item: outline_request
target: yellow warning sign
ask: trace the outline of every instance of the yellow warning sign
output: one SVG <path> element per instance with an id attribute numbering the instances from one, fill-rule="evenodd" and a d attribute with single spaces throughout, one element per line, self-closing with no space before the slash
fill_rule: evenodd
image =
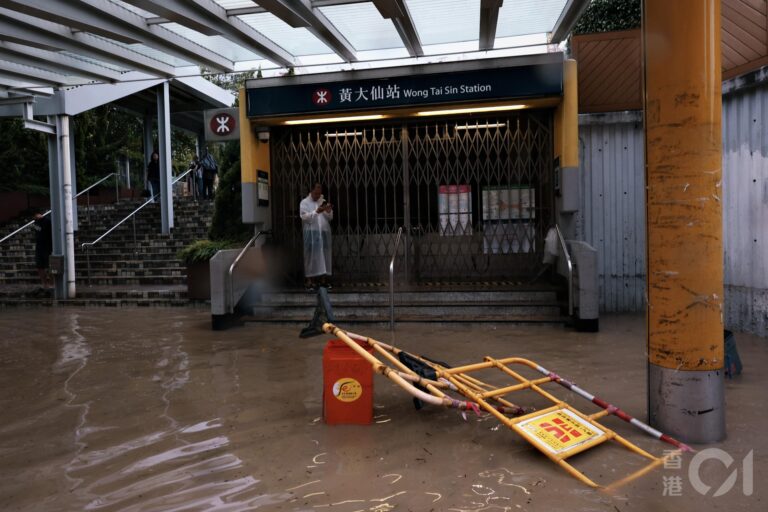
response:
<path id="1" fill-rule="evenodd" d="M 522 421 L 518 425 L 523 430 L 530 441 L 546 451 L 555 454 L 562 454 L 586 443 L 604 434 L 603 430 L 567 409 L 560 409 Z"/>
<path id="2" fill-rule="evenodd" d="M 336 381 L 332 387 L 333 395 L 339 400 L 345 402 L 351 402 L 357 400 L 362 394 L 363 389 L 359 381 L 353 378 L 344 378 Z"/>

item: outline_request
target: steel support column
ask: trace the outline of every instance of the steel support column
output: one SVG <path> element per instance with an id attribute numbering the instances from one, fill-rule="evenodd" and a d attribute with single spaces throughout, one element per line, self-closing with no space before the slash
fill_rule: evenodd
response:
<path id="1" fill-rule="evenodd" d="M 689 442 L 714 442 L 725 437 L 725 418 L 723 388 L 723 266 L 721 180 L 721 150 L 720 0 L 644 0 L 643 37 L 645 61 L 645 98 L 648 282 L 648 393 L 650 422 L 662 431 Z"/>
<path id="2" fill-rule="evenodd" d="M 60 299 L 74 298 L 76 293 L 73 221 L 73 207 L 73 198 L 71 174 L 71 163 L 69 123 L 69 116 L 65 115 L 48 117 L 48 122 L 56 126 L 56 134 L 48 135 L 49 173 L 49 182 L 51 203 L 52 245 L 52 255 L 63 258 L 63 265 L 60 272 L 54 276 L 55 298 Z"/>
<path id="3" fill-rule="evenodd" d="M 77 199 L 75 199 L 77 195 L 76 164 L 75 154 L 74 119 L 69 116 L 69 138 L 68 136 L 69 144 L 70 176 L 72 200 L 72 223 L 73 231 L 78 231 L 79 227 L 78 223 L 77 206 Z"/>
<path id="4" fill-rule="evenodd" d="M 170 116 L 169 85 L 167 81 L 157 87 L 157 98 L 158 140 L 160 163 L 160 181 L 161 225 L 163 234 L 169 234 L 174 225 L 173 220 L 173 197 L 171 171 L 171 143 L 170 139 L 171 135 Z"/>
<path id="5" fill-rule="evenodd" d="M 56 126 L 56 134 L 48 134 L 49 182 L 52 236 L 52 255 L 60 257 L 64 255 L 66 246 L 63 191 L 61 185 L 61 146 L 58 134 L 60 127 L 58 116 L 49 116 L 47 122 Z M 55 289 L 54 293 L 56 299 L 66 299 L 66 273 L 62 272 L 52 276 Z"/>
<path id="6" fill-rule="evenodd" d="M 147 166 L 150 161 L 154 146 L 153 127 L 154 117 L 148 114 L 144 116 L 143 130 L 144 146 L 144 159 L 142 172 L 144 189 L 149 191 L 149 185 L 147 175 Z"/>

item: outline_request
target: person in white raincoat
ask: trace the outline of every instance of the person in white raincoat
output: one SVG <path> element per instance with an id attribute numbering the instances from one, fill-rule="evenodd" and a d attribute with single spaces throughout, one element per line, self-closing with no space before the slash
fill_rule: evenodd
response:
<path id="1" fill-rule="evenodd" d="M 333 206 L 323 198 L 321 184 L 315 183 L 309 194 L 301 202 L 299 207 L 302 223 L 304 254 L 304 267 L 307 288 L 313 288 L 319 283 L 315 281 L 319 278 L 321 286 L 328 286 L 327 277 L 332 274 L 331 247 L 332 243 L 330 222 L 333 218 Z"/>

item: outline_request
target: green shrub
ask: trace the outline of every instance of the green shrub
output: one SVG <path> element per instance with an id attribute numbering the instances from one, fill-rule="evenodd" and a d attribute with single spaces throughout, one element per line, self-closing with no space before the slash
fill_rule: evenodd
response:
<path id="1" fill-rule="evenodd" d="M 242 219 L 242 203 L 240 153 L 240 145 L 238 140 L 226 143 L 221 152 L 219 182 L 215 197 L 214 210 L 211 226 L 208 235 L 211 240 L 228 240 L 238 242 L 247 242 L 254 234 L 253 225 L 243 224 Z"/>
<path id="2" fill-rule="evenodd" d="M 233 242 L 225 240 L 214 241 L 208 240 L 199 240 L 183 248 L 178 254 L 178 258 L 187 265 L 200 262 L 207 262 L 220 250 L 229 249 L 236 245 Z"/>
<path id="3" fill-rule="evenodd" d="M 641 0 L 592 0 L 572 30 L 573 34 L 584 34 L 626 30 L 640 28 L 641 24 Z"/>

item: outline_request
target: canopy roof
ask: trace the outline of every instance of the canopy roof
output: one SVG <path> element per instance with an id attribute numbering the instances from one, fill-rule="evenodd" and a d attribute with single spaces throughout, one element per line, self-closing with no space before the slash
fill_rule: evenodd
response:
<path id="1" fill-rule="evenodd" d="M 0 3 L 0 95 L 33 94 L 95 82 L 116 83 L 131 80 L 176 78 L 200 75 L 200 68 L 212 72 L 234 72 L 261 69 L 265 76 L 282 75 L 289 66 L 302 73 L 481 58 L 546 52 L 563 40 L 589 0 L 5 0 Z"/>

